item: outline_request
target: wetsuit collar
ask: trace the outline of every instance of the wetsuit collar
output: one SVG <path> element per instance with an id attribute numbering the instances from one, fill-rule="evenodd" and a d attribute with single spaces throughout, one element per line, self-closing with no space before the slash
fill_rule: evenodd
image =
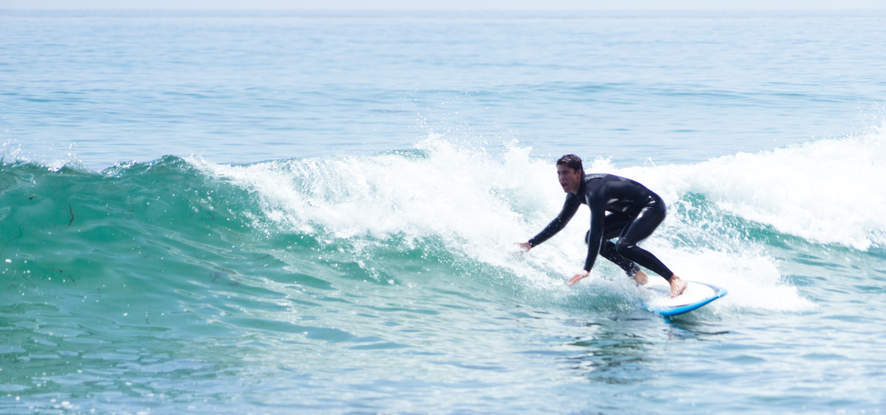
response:
<path id="1" fill-rule="evenodd" d="M 583 174 L 579 188 L 575 194 L 576 195 L 580 195 L 585 193 L 586 187 L 586 174 Z"/>

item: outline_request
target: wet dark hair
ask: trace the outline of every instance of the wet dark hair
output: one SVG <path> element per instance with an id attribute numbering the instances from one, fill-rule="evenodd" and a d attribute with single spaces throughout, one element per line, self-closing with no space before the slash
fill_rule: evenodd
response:
<path id="1" fill-rule="evenodd" d="M 574 170 L 579 170 L 583 171 L 583 167 L 581 158 L 576 155 L 572 154 L 566 154 L 559 158 L 556 163 L 557 166 L 563 165 L 570 168 Z"/>

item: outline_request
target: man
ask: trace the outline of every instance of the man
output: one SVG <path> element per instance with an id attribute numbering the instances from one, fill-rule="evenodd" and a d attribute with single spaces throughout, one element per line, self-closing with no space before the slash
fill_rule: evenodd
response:
<path id="1" fill-rule="evenodd" d="M 646 284 L 648 276 L 636 264 L 651 270 L 669 281 L 671 297 L 679 296 L 686 289 L 686 282 L 673 273 L 651 253 L 637 246 L 639 242 L 648 237 L 665 218 L 666 210 L 663 200 L 656 194 L 639 183 L 629 179 L 609 174 L 585 174 L 581 159 L 571 153 L 559 158 L 556 164 L 559 183 L 567 195 L 563 208 L 557 217 L 537 235 L 527 242 L 517 243 L 526 251 L 544 242 L 562 229 L 573 216 L 581 204 L 587 204 L 591 212 L 590 228 L 585 236 L 588 249 L 584 269 L 569 280 L 567 284 L 572 285 L 589 275 L 598 254 L 618 265 L 640 285 Z M 614 244 L 611 239 L 618 237 Z"/>

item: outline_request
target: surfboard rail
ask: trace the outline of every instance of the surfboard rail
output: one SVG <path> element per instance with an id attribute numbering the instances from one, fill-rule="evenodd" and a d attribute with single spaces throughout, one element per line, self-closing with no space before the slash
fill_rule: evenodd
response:
<path id="1" fill-rule="evenodd" d="M 643 306 L 646 310 L 660 315 L 666 317 L 670 317 L 686 313 L 695 310 L 708 304 L 724 296 L 729 292 L 725 289 L 710 284 L 694 281 L 688 281 L 688 282 L 708 287 L 715 293 L 711 296 L 707 296 L 701 300 L 676 306 L 657 306 L 645 301 L 642 302 Z"/>

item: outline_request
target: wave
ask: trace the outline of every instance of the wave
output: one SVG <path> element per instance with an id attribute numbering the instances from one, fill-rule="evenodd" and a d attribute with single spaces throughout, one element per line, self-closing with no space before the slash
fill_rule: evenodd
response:
<path id="1" fill-rule="evenodd" d="M 533 157 L 531 148 L 514 143 L 495 153 L 432 136 L 410 149 L 368 156 L 336 156 L 234 165 L 168 156 L 151 162 L 122 164 L 97 172 L 25 162 L 3 162 L 0 166 L 0 252 L 4 276 L 36 284 L 69 279 L 93 287 L 129 284 L 188 301 L 185 286 L 221 296 L 211 283 L 225 280 L 249 292 L 264 292 L 278 282 L 322 293 L 343 279 L 387 285 L 428 283 L 429 274 L 463 287 L 459 296 L 479 291 L 492 298 L 522 293 L 522 300 L 587 305 L 586 298 L 606 303 L 632 289 L 616 267 L 602 260 L 582 288 L 568 289 L 562 279 L 582 264 L 587 213 L 582 209 L 562 233 L 524 256 L 513 245 L 534 235 L 558 212 L 564 197 L 556 182 L 552 161 Z M 737 307 L 796 310 L 812 307 L 782 275 L 780 252 L 834 245 L 862 252 L 883 246 L 885 222 L 877 213 L 886 207 L 883 193 L 875 191 L 884 164 L 883 128 L 860 136 L 820 141 L 754 154 L 738 154 L 689 165 L 650 165 L 619 168 L 605 159 L 589 160 L 585 168 L 633 177 L 661 194 L 669 204 L 669 215 L 659 231 L 644 243 L 682 276 L 724 286 L 731 292 L 714 310 Z"/>
<path id="2" fill-rule="evenodd" d="M 209 175 L 224 178 L 256 195 L 267 217 L 281 228 L 349 240 L 367 238 L 378 241 L 396 240 L 406 244 L 425 238 L 434 238 L 442 249 L 518 280 L 520 286 L 547 291 L 546 295 L 567 300 L 576 292 L 565 288 L 561 278 L 580 264 L 585 250 L 582 240 L 588 219 L 582 210 L 561 234 L 527 256 L 517 253 L 512 243 L 527 239 L 544 226 L 558 211 L 564 197 L 555 182 L 551 161 L 531 157 L 531 148 L 512 145 L 500 154 L 489 154 L 485 149 L 458 145 L 433 135 L 410 151 L 362 157 L 275 161 L 241 166 L 224 165 L 192 160 Z M 691 166 L 650 166 L 619 169 L 606 160 L 594 160 L 588 170 L 612 172 L 640 179 L 672 201 L 671 214 L 661 231 L 645 242 L 685 276 L 725 286 L 733 292 L 734 305 L 764 308 L 803 309 L 812 305 L 782 280 L 778 260 L 765 252 L 771 247 L 783 247 L 792 237 L 807 245 L 820 242 L 782 231 L 779 223 L 762 223 L 723 203 L 722 194 L 699 185 L 704 171 L 721 162 L 715 160 Z M 595 272 L 602 277 L 589 289 L 622 295 L 625 288 L 618 276 L 619 270 L 603 261 Z M 722 181 L 736 180 L 723 169 Z M 705 172 L 707 180 L 718 180 Z M 773 301 L 786 297 L 794 300 Z M 732 196 L 740 201 L 741 193 Z"/>
<path id="3" fill-rule="evenodd" d="M 744 153 L 718 158 L 694 165 L 663 166 L 651 172 L 640 169 L 637 174 L 648 176 L 654 185 L 663 188 L 673 198 L 689 193 L 700 193 L 715 203 L 718 208 L 749 221 L 770 226 L 782 233 L 799 237 L 817 243 L 842 245 L 864 250 L 886 244 L 886 217 L 880 214 L 886 207 L 886 195 L 879 190 L 879 182 L 886 172 L 886 124 L 865 134 L 839 139 L 825 139 L 754 154 Z"/>

